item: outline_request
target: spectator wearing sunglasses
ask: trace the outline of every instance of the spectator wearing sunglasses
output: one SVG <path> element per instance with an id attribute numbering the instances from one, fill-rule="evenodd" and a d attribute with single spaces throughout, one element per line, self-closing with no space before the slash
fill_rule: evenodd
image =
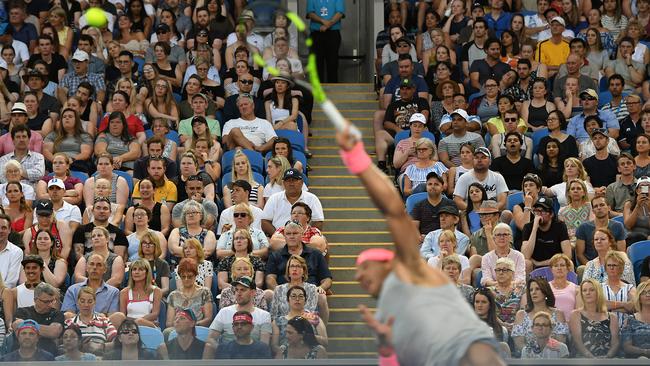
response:
<path id="1" fill-rule="evenodd" d="M 580 99 L 583 109 L 583 113 L 576 115 L 570 119 L 567 129 L 567 134 L 574 136 L 580 144 L 589 140 L 589 135 L 585 127 L 585 121 L 588 116 L 597 116 L 603 123 L 602 127 L 607 129 L 610 137 L 616 139 L 619 135 L 620 126 L 615 114 L 610 111 L 598 111 L 598 102 L 599 98 L 597 92 L 593 89 L 586 89 L 580 93 Z"/>
<path id="2" fill-rule="evenodd" d="M 608 133 L 607 140 L 606 151 L 612 155 L 617 156 L 620 154 L 620 149 L 617 144 L 616 139 L 609 136 L 609 132 L 603 125 L 603 120 L 597 116 L 587 116 L 584 121 L 584 129 L 591 137 L 594 133 L 594 131 L 598 130 L 602 133 Z M 596 154 L 597 149 L 595 146 L 594 141 L 590 136 L 590 138 L 579 143 L 579 157 L 583 162 Z"/>

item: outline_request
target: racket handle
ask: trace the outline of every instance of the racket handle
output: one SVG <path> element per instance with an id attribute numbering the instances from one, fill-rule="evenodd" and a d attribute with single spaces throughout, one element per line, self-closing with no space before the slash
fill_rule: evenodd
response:
<path id="1" fill-rule="evenodd" d="M 351 123 L 344 118 L 340 112 L 336 107 L 333 102 L 327 99 L 320 104 L 324 112 L 327 116 L 331 123 L 335 126 L 338 131 L 344 131 L 349 125 L 349 132 L 358 139 L 362 138 L 361 137 L 361 132 Z"/>

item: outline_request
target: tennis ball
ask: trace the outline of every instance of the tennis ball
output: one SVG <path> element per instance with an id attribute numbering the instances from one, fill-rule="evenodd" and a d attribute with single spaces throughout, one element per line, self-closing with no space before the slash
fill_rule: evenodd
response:
<path id="1" fill-rule="evenodd" d="M 98 28 L 102 28 L 106 25 L 108 21 L 102 9 L 93 7 L 87 10 L 85 14 L 87 22 L 87 24 Z"/>

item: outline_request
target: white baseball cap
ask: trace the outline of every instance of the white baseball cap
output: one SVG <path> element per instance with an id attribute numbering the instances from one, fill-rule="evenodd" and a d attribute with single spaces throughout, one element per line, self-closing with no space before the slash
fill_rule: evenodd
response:
<path id="1" fill-rule="evenodd" d="M 48 188 L 55 186 L 65 190 L 65 186 L 64 182 L 60 179 L 56 178 L 51 178 L 53 179 L 50 179 L 47 185 L 47 189 Z"/>
<path id="2" fill-rule="evenodd" d="M 409 122 L 410 123 L 419 122 L 426 125 L 427 123 L 427 118 L 421 113 L 415 113 L 410 117 Z"/>
<path id="3" fill-rule="evenodd" d="M 466 120 L 466 121 L 469 120 L 469 116 L 467 112 L 463 109 L 459 109 L 461 108 L 454 110 L 450 115 L 452 118 L 454 114 L 457 114 Z"/>
<path id="4" fill-rule="evenodd" d="M 73 60 L 82 61 L 88 61 L 89 59 L 88 53 L 82 50 L 79 50 L 79 49 L 75 51 L 72 58 Z"/>

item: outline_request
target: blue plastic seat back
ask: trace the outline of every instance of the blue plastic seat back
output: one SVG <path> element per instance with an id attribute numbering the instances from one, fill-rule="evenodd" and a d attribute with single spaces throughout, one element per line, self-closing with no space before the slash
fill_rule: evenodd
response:
<path id="1" fill-rule="evenodd" d="M 151 350 L 157 350 L 160 345 L 164 343 L 164 338 L 162 333 L 159 328 L 154 328 L 143 326 L 139 326 L 140 333 L 140 337 L 144 347 Z"/>
<path id="2" fill-rule="evenodd" d="M 640 241 L 633 244 L 628 248 L 628 254 L 634 270 L 635 279 L 638 284 L 640 281 L 641 266 L 643 262 L 646 257 L 650 256 L 650 240 L 643 240 L 645 241 Z"/>
<path id="3" fill-rule="evenodd" d="M 427 192 L 419 192 L 421 193 L 416 193 L 409 196 L 406 201 L 406 210 L 409 215 L 413 212 L 412 211 L 417 203 L 427 199 Z"/>
<path id="4" fill-rule="evenodd" d="M 263 156 L 259 152 L 247 149 L 240 149 L 248 158 L 250 162 L 252 170 L 257 173 L 264 174 L 265 170 L 265 164 Z M 221 159 L 222 170 L 224 173 L 232 171 L 233 159 L 237 150 L 230 150 L 223 153 L 222 160 Z"/>

